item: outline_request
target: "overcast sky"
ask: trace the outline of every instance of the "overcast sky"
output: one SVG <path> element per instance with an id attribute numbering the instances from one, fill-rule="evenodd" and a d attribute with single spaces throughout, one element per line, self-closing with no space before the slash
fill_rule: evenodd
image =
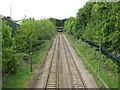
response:
<path id="1" fill-rule="evenodd" d="M 86 4 L 87 0 L 1 0 L 0 3 L 0 14 L 4 15 L 5 16 L 10 16 L 10 4 L 11 6 L 12 15 L 12 19 L 16 20 L 21 19 L 26 15 L 29 19 L 29 17 L 34 17 L 35 19 L 46 18 L 53 17 L 58 19 L 62 19 L 67 18 L 71 16 L 76 16 L 76 14 L 78 11 L 78 9 L 82 7 Z"/>

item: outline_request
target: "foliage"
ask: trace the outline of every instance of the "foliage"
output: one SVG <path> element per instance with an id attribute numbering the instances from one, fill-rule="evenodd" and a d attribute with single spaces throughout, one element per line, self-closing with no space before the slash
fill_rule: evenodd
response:
<path id="1" fill-rule="evenodd" d="M 78 55 L 81 59 L 85 67 L 94 78 L 96 82 L 99 87 L 100 88 L 104 88 L 103 84 L 101 82 L 98 78 L 98 77 L 91 67 L 91 65 L 94 69 L 104 81 L 109 87 L 110 88 L 118 88 L 119 81 L 118 78 L 119 78 L 118 75 L 119 75 L 118 71 L 119 69 L 117 68 L 119 68 L 117 64 L 110 59 L 105 56 L 106 55 L 101 54 L 100 72 L 99 70 L 98 72 L 98 62 L 99 58 L 98 55 L 99 57 L 99 52 L 97 51 L 96 50 L 94 47 L 91 47 L 87 45 L 85 46 L 79 46 L 75 47 L 76 51 L 78 54 Z M 84 42 L 80 39 L 73 38 L 75 37 L 67 34 L 66 35 L 69 41 L 70 42 L 74 45 L 79 45 L 81 41 L 81 44 L 88 44 Z M 85 62 L 87 61 L 88 63 Z"/>
<path id="2" fill-rule="evenodd" d="M 76 37 L 75 40 L 73 40 L 72 43 L 74 43 L 73 41 L 76 43 L 80 40 L 79 37 L 82 37 L 95 43 L 100 44 L 100 39 L 101 41 L 102 47 L 106 49 L 111 53 L 116 55 L 120 55 L 120 28 L 118 24 L 119 22 L 119 18 L 120 10 L 119 12 L 120 6 L 120 2 L 87 2 L 85 6 L 84 7 L 79 9 L 78 14 L 77 12 L 76 20 L 71 20 L 73 19 L 68 18 L 64 25 L 64 27 L 67 33 L 72 32 L 73 32 L 73 29 L 70 27 L 75 27 L 74 32 L 75 33 L 72 33 L 72 36 Z M 118 77 L 116 77 L 118 74 L 119 66 L 116 64 L 119 64 L 114 62 L 110 59 L 109 59 L 103 55 L 101 55 L 101 70 L 99 73 L 99 74 L 104 80 L 109 87 L 114 87 L 114 88 L 118 87 Z M 79 49 L 84 56 L 85 54 L 85 56 L 88 61 L 93 67 L 97 71 L 98 66 L 96 58 L 97 56 L 96 51 L 98 54 L 98 51 L 94 50 L 94 49 L 87 46 L 83 46 L 85 47 L 77 47 L 78 51 Z M 89 65 L 84 65 L 88 67 L 88 71 L 90 68 L 87 66 Z M 110 81 L 112 78 L 112 82 Z M 75 22 L 74 23 L 74 24 L 71 23 Z M 94 52 L 96 53 L 91 53 Z M 76 41 L 77 39 L 78 41 Z M 78 44 L 80 44 L 79 42 Z M 84 63 L 84 60 L 83 61 Z"/>
<path id="3" fill-rule="evenodd" d="M 8 75 L 10 76 L 6 78 L 4 82 L 1 83 L 3 84 L 2 87 L 5 88 L 30 88 L 31 87 L 32 89 L 34 82 L 33 84 L 29 84 L 31 85 L 29 87 L 28 84 L 26 85 L 27 82 L 30 82 L 31 83 L 31 79 L 34 79 L 34 75 L 37 75 L 33 73 L 31 73 L 30 72 L 30 65 L 26 63 L 21 63 L 24 65 L 20 67 L 19 66 L 19 71 L 15 74 L 14 75 L 12 74 Z M 35 51 L 33 55 L 32 54 L 33 68 L 33 72 L 37 69 L 39 68 L 35 66 L 38 65 L 36 66 L 42 67 L 44 63 L 43 59 L 45 58 L 46 54 L 46 53 L 48 50 L 50 45 L 45 45 L 47 46 L 44 46 L 40 48 L 38 49 L 40 50 Z"/>
<path id="4" fill-rule="evenodd" d="M 64 21 L 65 23 L 66 19 L 61 19 L 63 20 L 57 19 L 56 20 L 56 26 L 59 27 L 63 27 L 64 25 Z"/>
<path id="5" fill-rule="evenodd" d="M 15 52 L 16 54 L 15 47 L 15 39 L 16 38 L 12 37 L 12 28 L 11 28 L 8 26 L 7 26 L 5 21 L 3 21 L 2 24 L 2 68 L 3 72 L 2 70 L 3 73 L 8 73 L 12 68 L 13 67 L 19 62 L 17 62 L 18 60 L 16 59 Z"/>
<path id="6" fill-rule="evenodd" d="M 18 60 L 20 62 L 25 59 L 29 60 L 30 46 L 30 40 L 32 44 L 33 53 L 34 51 L 34 49 L 41 45 L 45 43 L 46 42 L 42 42 L 39 40 L 49 40 L 53 37 L 55 29 L 56 29 L 53 23 L 49 20 L 48 19 L 36 20 L 29 18 L 31 19 L 23 19 L 20 27 L 18 27 L 16 31 L 14 36 L 12 36 L 12 28 L 10 27 L 6 24 L 6 20 L 3 20 L 2 22 L 3 32 L 2 47 L 3 45 L 2 50 L 3 57 L 2 58 L 3 68 L 3 72 L 4 74 L 9 72 L 14 66 L 18 64 Z M 18 69 L 16 68 L 12 71 L 14 72 Z"/>
<path id="7" fill-rule="evenodd" d="M 7 21 L 6 24 L 12 28 L 12 35 L 13 37 L 15 33 L 18 26 L 20 26 L 20 25 L 13 21 L 12 21 L 11 17 L 7 16 L 9 17 L 3 17 L 2 19 Z"/>
<path id="8" fill-rule="evenodd" d="M 64 28 L 66 32 L 71 34 L 75 34 L 75 22 L 76 18 L 75 17 L 71 17 L 69 18 L 65 21 Z"/>
<path id="9" fill-rule="evenodd" d="M 38 20 L 28 19 L 24 19 L 20 27 L 17 31 L 16 36 L 16 44 L 17 52 L 29 53 L 29 47 L 30 39 L 32 39 L 33 49 L 42 44 L 44 43 L 42 41 L 42 43 L 39 41 L 37 40 L 49 40 L 54 34 L 55 27 L 52 22 L 46 19 Z M 18 41 L 20 42 L 17 42 Z"/>
<path id="10" fill-rule="evenodd" d="M 72 25 L 72 21 L 68 22 L 68 24 L 65 24 L 65 29 L 69 29 L 67 30 L 72 31 L 72 30 L 73 29 L 69 30 L 70 28 L 75 26 L 74 32 L 74 36 L 78 38 L 80 36 L 87 39 L 97 43 L 99 44 L 100 38 L 102 42 L 102 46 L 106 48 L 109 52 L 111 52 L 116 55 L 120 53 L 120 41 L 120 28 L 118 24 L 119 20 L 118 18 L 119 16 L 120 2 L 87 2 L 85 6 L 82 8 L 80 8 L 77 14 L 76 18 L 75 25 Z"/>
<path id="11" fill-rule="evenodd" d="M 56 27 L 56 19 L 51 17 L 49 19 L 52 23 L 53 21 L 53 23 Z"/>

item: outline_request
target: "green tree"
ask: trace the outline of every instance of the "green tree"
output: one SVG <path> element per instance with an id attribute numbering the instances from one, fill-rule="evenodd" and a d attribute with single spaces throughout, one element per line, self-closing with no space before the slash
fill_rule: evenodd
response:
<path id="1" fill-rule="evenodd" d="M 16 54 L 15 47 L 15 39 L 16 38 L 12 37 L 12 28 L 10 28 L 10 27 L 6 25 L 6 21 L 4 19 L 2 22 L 2 68 L 3 74 L 6 73 L 8 73 L 17 63 L 18 65 L 18 61 L 15 55 Z M 17 68 L 15 68 L 13 72 L 15 72 Z"/>
<path id="2" fill-rule="evenodd" d="M 71 17 L 69 18 L 65 21 L 64 28 L 67 33 L 71 34 L 75 34 L 75 26 L 76 18 L 75 17 Z"/>

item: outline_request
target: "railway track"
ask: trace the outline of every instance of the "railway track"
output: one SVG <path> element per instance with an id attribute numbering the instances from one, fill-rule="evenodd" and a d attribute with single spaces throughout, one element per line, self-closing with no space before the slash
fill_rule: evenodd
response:
<path id="1" fill-rule="evenodd" d="M 64 48 L 66 56 L 67 61 L 69 68 L 70 75 L 72 84 L 72 88 L 86 88 L 85 82 L 84 82 L 82 78 L 81 73 L 79 73 L 79 71 L 74 59 L 72 54 L 71 53 L 71 52 L 68 45 L 63 36 L 62 34 L 62 36 L 63 40 L 62 38 L 63 42 Z"/>
<path id="2" fill-rule="evenodd" d="M 80 62 L 76 62 L 75 58 L 74 58 L 69 46 L 69 45 L 62 32 L 58 32 L 56 37 L 52 46 L 51 50 L 50 50 L 46 60 L 46 63 L 44 69 L 45 69 L 43 73 L 40 78 L 40 81 L 39 79 L 36 87 L 39 88 L 87 88 L 87 87 L 79 70 L 78 67 L 77 63 L 78 63 Z"/>

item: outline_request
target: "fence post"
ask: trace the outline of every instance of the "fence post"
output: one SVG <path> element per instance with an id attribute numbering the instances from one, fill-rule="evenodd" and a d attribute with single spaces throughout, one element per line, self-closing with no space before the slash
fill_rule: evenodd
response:
<path id="1" fill-rule="evenodd" d="M 30 70 L 32 73 L 32 39 L 30 37 Z"/>
<path id="2" fill-rule="evenodd" d="M 99 41 L 99 53 L 98 66 L 98 71 L 100 71 L 101 61 L 101 38 Z"/>

